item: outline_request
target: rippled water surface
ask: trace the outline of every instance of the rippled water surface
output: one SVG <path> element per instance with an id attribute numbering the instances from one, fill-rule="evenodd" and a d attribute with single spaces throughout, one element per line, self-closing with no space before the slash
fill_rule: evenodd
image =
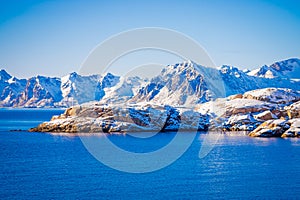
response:
<path id="1" fill-rule="evenodd" d="M 205 134 L 198 134 L 191 146 L 181 158 L 167 167 L 155 172 L 142 174 L 133 174 L 117 171 L 104 165 L 97 160 L 86 150 L 79 137 L 70 137 L 40 133 L 18 132 L 10 132 L 9 130 L 27 129 L 36 125 L 45 120 L 49 120 L 53 114 L 60 114 L 62 110 L 30 110 L 0 109 L 0 199 L 51 199 L 55 198 L 78 199 L 89 199 L 94 198 L 109 199 L 164 199 L 168 198 L 177 199 L 200 199 L 207 198 L 211 199 L 230 198 L 267 198 L 276 199 L 300 197 L 300 139 L 283 139 L 277 138 L 271 139 L 251 138 L 241 134 L 221 135 L 212 151 L 201 160 L 198 156 Z M 131 136 L 117 135 L 107 136 L 116 144 L 126 150 L 136 152 L 146 152 L 159 149 L 170 142 L 174 137 L 175 133 L 164 133 L 148 139 L 138 139 Z"/>

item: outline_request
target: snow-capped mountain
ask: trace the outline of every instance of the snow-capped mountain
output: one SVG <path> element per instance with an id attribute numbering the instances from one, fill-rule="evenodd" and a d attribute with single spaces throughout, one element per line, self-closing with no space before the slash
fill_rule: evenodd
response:
<path id="1" fill-rule="evenodd" d="M 1 90 L 0 97 L 0 106 L 3 106 L 8 107 L 12 106 L 19 96 L 22 91 L 24 91 L 26 84 L 26 80 L 24 79 L 18 79 L 15 77 L 13 77 L 6 72 L 5 70 L 1 70 L 0 73 L 0 92 Z"/>
<path id="2" fill-rule="evenodd" d="M 102 75 L 99 80 L 96 88 L 95 95 L 95 100 L 99 101 L 100 100 L 106 95 L 106 93 L 105 89 L 113 87 L 118 83 L 120 82 L 120 77 L 118 76 L 116 76 L 110 73 L 105 73 L 107 74 Z"/>
<path id="3" fill-rule="evenodd" d="M 168 66 L 163 69 L 159 75 L 155 77 L 145 86 L 140 89 L 137 95 L 132 98 L 130 102 L 137 102 L 148 101 L 156 103 L 172 105 L 188 105 L 206 102 L 217 97 L 223 97 L 235 94 L 244 93 L 248 91 L 262 88 L 275 87 L 289 88 L 299 90 L 300 88 L 300 82 L 289 79 L 278 78 L 276 79 L 272 79 L 261 77 L 251 76 L 235 67 L 225 65 L 220 67 L 219 69 L 208 68 L 197 64 L 190 61 Z M 291 62 L 282 62 L 284 63 L 288 63 L 289 66 Z"/>
<path id="4" fill-rule="evenodd" d="M 159 75 L 155 77 L 145 86 L 140 89 L 137 95 L 132 98 L 131 102 L 151 101 L 156 103 L 172 105 L 188 105 L 208 101 L 222 93 L 222 85 L 220 80 L 218 81 L 216 74 L 218 74 L 217 69 L 207 68 L 196 64 L 191 61 L 187 61 L 182 63 L 168 66 L 163 69 Z M 210 84 L 210 79 L 215 81 L 216 85 Z"/>
<path id="5" fill-rule="evenodd" d="M 284 88 L 288 88 L 296 90 L 300 90 L 300 83 L 299 81 L 286 78 L 282 78 L 280 77 L 272 79 L 263 77 L 252 76 L 248 74 L 243 71 L 231 66 L 221 66 L 220 71 L 224 85 L 226 94 L 226 96 L 242 93 L 252 90 L 271 87 Z"/>
<path id="6" fill-rule="evenodd" d="M 136 77 L 121 77 L 108 73 L 101 75 L 82 76 L 74 72 L 67 75 L 61 78 L 53 78 L 41 76 L 33 77 L 27 80 L 14 78 L 4 70 L 0 70 L 0 90 L 1 88 L 0 106 L 5 107 L 67 107 L 92 101 L 98 101 L 101 103 L 122 103 L 127 102 L 131 103 L 148 102 L 167 105 L 188 105 L 206 102 L 216 98 L 229 96 L 235 94 L 241 94 L 251 90 L 266 88 L 289 88 L 297 91 L 300 90 L 300 59 L 290 59 L 285 61 L 277 62 L 269 66 L 264 66 L 257 71 L 240 70 L 236 67 L 224 65 L 217 69 L 205 67 L 189 61 L 173 65 L 169 65 L 162 69 L 161 73 L 149 81 Z"/>
<path id="7" fill-rule="evenodd" d="M 9 74 L 3 69 L 1 70 L 0 71 L 0 81 L 3 82 L 8 81 L 12 76 Z"/>
<path id="8" fill-rule="evenodd" d="M 269 78 L 285 78 L 296 79 L 300 79 L 300 59 L 294 58 L 286 60 L 283 61 L 277 62 L 269 66 L 265 65 L 260 68 L 249 72 L 248 75 L 260 77 Z"/>
<path id="9" fill-rule="evenodd" d="M 110 84 L 110 87 L 103 88 L 103 92 L 104 94 L 100 102 L 105 103 L 119 103 L 127 101 L 131 98 L 137 94 L 141 86 L 145 85 L 145 84 L 147 80 L 142 79 L 136 76 L 132 77 L 118 77 L 118 82 L 114 82 L 114 84 Z"/>
<path id="10" fill-rule="evenodd" d="M 34 107 L 38 106 L 41 107 L 45 107 L 54 105 L 55 102 L 59 102 L 62 98 L 62 93 L 60 89 L 61 81 L 59 78 L 53 78 L 41 76 L 36 76 L 38 77 L 33 77 L 28 80 L 25 87 L 25 90 L 21 92 L 14 103 L 15 105 L 27 107 Z"/>
<path id="11" fill-rule="evenodd" d="M 86 76 L 82 76 L 76 73 L 77 72 L 73 72 L 61 78 L 60 91 L 61 89 L 62 95 L 61 105 L 71 106 L 70 103 L 73 104 L 79 104 L 90 101 L 95 100 L 95 95 L 96 88 L 98 85 L 98 81 L 100 77 L 99 75 Z"/>
<path id="12" fill-rule="evenodd" d="M 20 80 L 8 74 L 5 70 L 0 70 L 0 88 L 2 92 L 0 98 L 0 106 L 5 107 L 67 107 L 92 101 L 98 101 L 102 99 L 105 102 L 109 102 L 118 100 L 128 99 L 137 93 L 139 86 L 143 84 L 144 81 L 138 77 L 130 77 L 124 78 L 108 73 L 101 75 L 97 75 L 83 76 L 73 72 L 61 78 L 54 78 L 39 76 Z"/>

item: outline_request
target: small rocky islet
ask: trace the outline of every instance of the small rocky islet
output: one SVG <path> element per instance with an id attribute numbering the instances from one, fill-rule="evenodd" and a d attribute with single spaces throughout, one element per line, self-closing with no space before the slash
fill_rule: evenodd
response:
<path id="1" fill-rule="evenodd" d="M 300 137 L 300 92 L 289 89 L 281 88 L 266 88 L 249 91 L 243 94 L 232 95 L 226 98 L 218 98 L 213 101 L 199 104 L 192 107 L 184 106 L 172 106 L 152 103 L 148 102 L 123 104 L 102 104 L 98 102 L 84 104 L 68 108 L 64 113 L 58 116 L 53 116 L 49 122 L 45 122 L 29 130 L 32 132 L 55 132 L 78 133 L 87 133 L 104 132 L 111 133 L 157 131 L 213 131 L 245 131 L 249 132 L 249 136 L 256 137 Z"/>

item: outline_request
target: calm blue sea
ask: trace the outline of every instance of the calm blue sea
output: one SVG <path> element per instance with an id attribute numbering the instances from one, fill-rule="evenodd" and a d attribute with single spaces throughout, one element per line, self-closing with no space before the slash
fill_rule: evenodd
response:
<path id="1" fill-rule="evenodd" d="M 252 199 L 295 199 L 300 198 L 300 139 L 271 139 L 251 138 L 241 134 L 221 135 L 214 149 L 203 159 L 197 157 L 205 134 L 199 134 L 184 155 L 174 163 L 158 171 L 144 174 L 133 174 L 117 171 L 104 165 L 97 160 L 86 150 L 79 137 L 56 136 L 42 133 L 16 132 L 8 131 L 14 129 L 27 129 L 34 126 L 45 120 L 49 120 L 53 114 L 60 114 L 63 110 L 15 109 L 0 109 L 0 199 L 147 199 Z M 136 139 L 132 137 L 116 135 L 106 136 L 115 142 L 120 144 L 123 148 L 138 152 L 154 149 L 163 146 L 173 138 L 175 133 L 164 133 L 149 139 Z"/>

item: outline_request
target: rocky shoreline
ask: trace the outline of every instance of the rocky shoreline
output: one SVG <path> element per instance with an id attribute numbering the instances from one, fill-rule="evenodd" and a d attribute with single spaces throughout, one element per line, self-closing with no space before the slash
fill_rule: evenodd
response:
<path id="1" fill-rule="evenodd" d="M 134 104 L 127 104 L 119 105 L 92 103 L 84 104 L 66 109 L 64 114 L 57 116 L 53 116 L 49 122 L 45 122 L 36 127 L 28 130 L 32 132 L 52 132 L 57 133 L 61 132 L 70 133 L 87 133 L 104 132 L 109 133 L 159 131 L 165 132 L 170 131 L 249 131 L 249 136 L 256 137 L 300 137 L 300 93 L 289 89 L 271 88 L 267 88 L 252 91 L 223 98 L 190 107 L 162 105 L 157 105 L 149 102 Z"/>
<path id="2" fill-rule="evenodd" d="M 48 132 L 87 133 L 103 132 L 108 133 L 131 132 L 163 131 L 162 132 L 183 130 L 181 131 L 198 130 L 207 130 L 208 122 L 204 122 L 207 118 L 199 113 L 183 108 L 179 110 L 170 106 L 163 106 L 147 104 L 131 105 L 124 106 L 118 105 L 108 105 L 95 104 L 91 105 L 87 105 L 77 106 L 66 109 L 65 113 L 58 116 L 53 116 L 49 122 L 45 122 L 36 127 L 28 130 L 32 132 Z"/>

